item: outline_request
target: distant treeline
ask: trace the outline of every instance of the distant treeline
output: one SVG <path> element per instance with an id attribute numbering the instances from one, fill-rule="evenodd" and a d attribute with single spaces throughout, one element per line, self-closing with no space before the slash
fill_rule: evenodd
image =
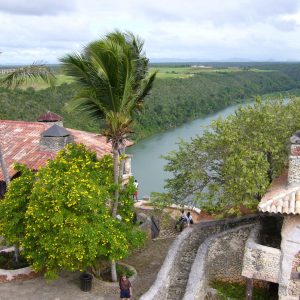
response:
<path id="1" fill-rule="evenodd" d="M 140 139 L 182 124 L 190 120 L 215 112 L 233 104 L 237 103 L 254 96 L 268 93 L 288 91 L 300 87 L 300 64 L 278 64 L 256 65 L 256 71 L 251 71 L 252 66 L 243 65 L 240 72 L 224 72 L 220 71 L 195 74 L 191 77 L 183 79 L 178 78 L 162 79 L 157 79 L 151 94 L 146 99 L 144 113 L 136 116 L 136 124 L 134 128 L 135 138 Z M 48 89 L 36 91 L 32 88 L 21 90 L 10 91 L 0 88 L 0 119 L 24 120 L 33 121 L 41 114 L 48 110 L 55 112 L 64 117 L 64 123 L 66 127 L 98 132 L 102 124 L 89 120 L 83 113 L 69 113 L 63 108 L 74 94 L 77 87 L 73 84 L 63 84 L 54 90 Z"/>
<path id="2" fill-rule="evenodd" d="M 145 104 L 145 113 L 137 117 L 137 122 L 135 128 L 138 138 L 142 138 L 153 134 L 182 124 L 188 121 L 220 110 L 230 105 L 242 102 L 245 99 L 259 95 L 276 92 L 283 92 L 300 87 L 300 64 L 294 65 L 287 65 L 283 64 L 281 72 L 281 65 L 277 66 L 279 70 L 268 72 L 255 72 L 251 71 L 232 72 L 200 73 L 196 74 L 192 77 L 185 79 L 181 79 L 175 78 L 171 79 L 157 80 L 151 94 Z M 275 65 L 268 65 L 270 69 L 274 70 Z M 264 65 L 260 68 L 266 70 Z"/>

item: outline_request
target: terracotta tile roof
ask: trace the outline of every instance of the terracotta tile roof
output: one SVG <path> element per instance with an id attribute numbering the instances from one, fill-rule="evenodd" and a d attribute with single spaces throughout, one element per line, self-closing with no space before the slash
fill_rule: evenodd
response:
<path id="1" fill-rule="evenodd" d="M 43 114 L 38 117 L 37 121 L 41 122 L 45 121 L 48 122 L 61 121 L 63 120 L 62 117 L 50 111 L 47 112 Z"/>
<path id="2" fill-rule="evenodd" d="M 287 186 L 287 171 L 285 171 L 280 177 L 273 181 L 272 185 L 268 191 L 261 200 L 258 206 L 258 210 L 262 212 L 276 213 L 287 214 L 300 214 L 300 186 Z"/>
<path id="3" fill-rule="evenodd" d="M 47 163 L 47 161 L 54 158 L 56 153 L 52 151 L 43 151 L 39 146 L 40 134 L 53 125 L 53 123 L 29 122 L 22 121 L 0 120 L 0 143 L 8 169 L 11 178 L 15 173 L 12 165 L 17 162 L 25 164 L 30 168 L 36 170 Z M 106 138 L 98 134 L 71 129 L 67 129 L 74 137 L 74 141 L 77 143 L 83 143 L 91 150 L 96 151 L 98 158 L 111 153 L 111 145 L 106 142 Z M 3 180 L 3 175 L 0 169 L 0 180 Z M 132 143 L 128 143 L 129 146 Z"/>

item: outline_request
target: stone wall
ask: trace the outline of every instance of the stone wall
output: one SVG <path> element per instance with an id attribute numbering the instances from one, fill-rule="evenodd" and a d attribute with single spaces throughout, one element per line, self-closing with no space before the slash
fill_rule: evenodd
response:
<path id="1" fill-rule="evenodd" d="M 74 140 L 72 136 L 66 136 L 64 137 L 41 137 L 40 142 L 40 146 L 42 150 L 47 151 L 55 151 L 55 152 L 64 148 L 68 143 L 72 143 Z"/>
<path id="2" fill-rule="evenodd" d="M 257 239 L 260 228 L 257 225 L 251 232 L 246 244 L 244 256 L 243 265 L 242 275 L 246 277 L 251 278 L 277 283 L 279 279 L 280 267 L 281 251 L 278 249 L 261 245 L 257 243 Z"/>
<path id="3" fill-rule="evenodd" d="M 189 240 L 189 238 L 192 232 L 192 228 L 187 228 L 178 236 L 172 244 L 169 250 L 165 260 L 157 276 L 156 280 L 149 290 L 138 299 L 143 300 L 153 300 L 151 299 L 160 300 L 165 300 L 167 297 L 168 287 L 170 283 L 171 279 L 173 275 L 172 268 L 175 262 L 175 261 L 179 254 L 180 249 L 183 245 L 185 241 Z"/>
<path id="4" fill-rule="evenodd" d="M 287 215 L 284 219 L 282 230 L 282 237 L 281 248 L 282 252 L 281 261 L 281 266 L 279 280 L 279 300 L 290 300 L 299 299 L 300 287 L 299 279 L 297 280 L 292 280 L 291 277 L 293 270 L 295 258 L 300 251 L 300 215 Z"/>
<path id="5" fill-rule="evenodd" d="M 218 234 L 214 235 L 204 241 L 198 251 L 191 270 L 184 298 L 184 300 L 200 299 L 204 299 L 207 293 L 209 282 L 214 280 L 233 281 L 237 282 L 242 281 L 242 275 L 241 277 L 244 248 L 251 229 L 254 226 L 250 224 L 231 229 Z"/>
<path id="6" fill-rule="evenodd" d="M 214 266 L 219 270 L 221 266 L 219 263 L 220 258 L 224 265 L 229 255 L 233 265 L 230 271 L 231 275 L 224 274 L 223 278 L 233 276 L 238 277 L 238 275 L 232 275 L 242 270 L 237 271 L 238 262 L 234 262 L 237 257 L 242 257 L 242 254 L 237 255 L 238 252 L 243 252 L 245 243 L 252 224 L 256 224 L 258 219 L 258 215 L 252 215 L 233 219 L 228 219 L 216 221 L 209 221 L 198 224 L 184 230 L 177 238 L 172 245 L 170 249 L 163 265 L 157 276 L 156 280 L 152 287 L 139 299 L 143 300 L 178 299 L 184 299 L 188 300 L 195 299 L 204 299 L 204 296 L 193 296 L 200 292 L 205 291 L 207 286 L 206 267 L 205 262 L 207 257 L 209 262 L 207 266 L 213 276 Z M 184 281 L 183 277 L 185 271 L 188 272 L 186 281 L 189 285 L 184 285 L 184 293 L 182 294 L 185 298 L 173 295 L 176 286 L 178 289 L 179 280 Z M 191 261 L 187 254 L 195 253 Z M 212 245 L 212 254 L 208 256 L 210 245 Z M 227 233 L 233 237 L 233 241 L 226 237 Z M 224 273 L 228 272 L 227 268 L 223 268 Z M 191 246 L 195 247 L 192 250 Z M 220 238 L 222 240 L 215 240 Z"/>

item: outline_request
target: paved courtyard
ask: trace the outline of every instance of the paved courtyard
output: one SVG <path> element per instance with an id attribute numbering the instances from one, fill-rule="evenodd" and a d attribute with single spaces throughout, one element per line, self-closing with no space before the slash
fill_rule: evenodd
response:
<path id="1" fill-rule="evenodd" d="M 79 279 L 80 273 L 75 273 L 63 272 L 58 280 L 52 281 L 45 280 L 42 276 L 37 278 L 6 283 L 0 283 L 0 300 L 76 300 L 78 299 L 87 300 L 91 299 L 96 300 L 112 300 L 119 299 L 119 291 L 118 287 L 112 287 L 96 279 L 93 280 L 92 292 L 81 292 Z M 133 283 L 133 299 L 138 299 L 143 293 L 147 291 L 154 281 L 167 253 L 169 247 L 175 237 L 165 239 L 153 240 L 148 241 L 144 249 L 139 250 L 123 262 L 133 266 L 139 274 Z"/>

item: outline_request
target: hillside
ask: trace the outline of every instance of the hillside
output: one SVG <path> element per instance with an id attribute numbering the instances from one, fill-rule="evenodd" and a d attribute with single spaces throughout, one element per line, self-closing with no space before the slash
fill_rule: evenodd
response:
<path id="1" fill-rule="evenodd" d="M 270 64 L 250 68 L 242 67 L 216 69 L 184 68 L 175 68 L 166 67 L 159 69 L 160 73 L 151 94 L 146 99 L 144 113 L 136 117 L 135 138 L 143 138 L 182 124 L 187 121 L 215 112 L 229 105 L 237 103 L 254 96 L 268 93 L 289 91 L 300 88 L 300 64 Z M 76 89 L 75 85 L 71 82 L 62 84 L 54 91 L 50 89 L 44 89 L 36 90 L 31 87 L 26 89 L 11 91 L 0 89 L 0 119 L 25 120 L 34 120 L 42 113 L 48 110 L 53 111 L 63 116 L 65 126 L 90 131 L 99 131 L 102 124 L 90 121 L 84 114 L 74 113 L 70 114 L 65 111 L 64 106 L 72 97 Z"/>

